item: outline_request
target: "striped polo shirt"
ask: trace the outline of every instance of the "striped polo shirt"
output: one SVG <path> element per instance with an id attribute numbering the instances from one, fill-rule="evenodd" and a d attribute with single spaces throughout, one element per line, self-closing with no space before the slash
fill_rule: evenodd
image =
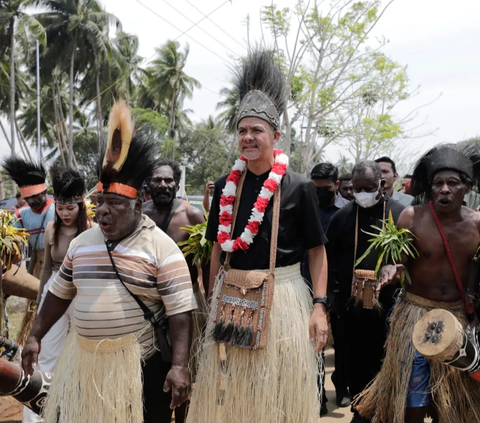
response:
<path id="1" fill-rule="evenodd" d="M 145 360 L 154 354 L 154 332 L 151 324 L 144 319 L 143 312 L 130 294 L 118 279 L 111 263 L 105 243 L 105 238 L 99 226 L 84 232 L 72 241 L 63 263 L 49 289 L 53 294 L 62 299 L 73 300 L 73 324 L 80 336 L 94 340 L 113 339 L 137 332 Z M 112 252 L 113 259 L 124 283 L 160 318 L 190 311 L 196 308 L 188 267 L 181 251 L 171 238 L 158 228 L 151 219 L 143 215 L 140 224 L 132 234 L 120 242 Z"/>

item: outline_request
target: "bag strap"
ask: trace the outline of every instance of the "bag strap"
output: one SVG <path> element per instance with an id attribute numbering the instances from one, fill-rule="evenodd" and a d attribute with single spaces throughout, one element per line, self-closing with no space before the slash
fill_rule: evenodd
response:
<path id="1" fill-rule="evenodd" d="M 271 234 L 270 250 L 269 273 L 273 275 L 275 270 L 276 262 L 276 255 L 278 240 L 278 235 L 280 211 L 281 189 L 281 183 L 279 183 L 273 197 L 272 227 Z M 233 238 L 234 229 L 238 213 L 241 195 L 247 171 L 244 171 L 240 178 L 237 188 L 236 200 L 234 206 L 232 221 L 232 227 L 230 236 Z M 224 266 L 229 266 L 231 256 L 231 252 L 227 252 Z"/>
<path id="2" fill-rule="evenodd" d="M 166 233 L 170 223 L 174 215 L 176 210 L 178 209 L 182 202 L 178 199 L 174 199 L 172 206 L 169 211 L 167 215 L 164 219 L 160 227 L 161 230 Z"/>
<path id="3" fill-rule="evenodd" d="M 433 204 L 430 200 L 429 205 L 431 210 L 436 224 L 443 242 L 446 253 L 452 269 L 457 286 L 462 298 L 465 308 L 468 317 L 471 322 L 475 320 L 473 307 L 471 303 L 467 301 L 467 300 L 460 277 L 456 266 L 454 260 L 447 238 Z"/>
<path id="4" fill-rule="evenodd" d="M 143 302 L 140 298 L 131 291 L 129 289 L 124 282 L 119 273 L 113 258 L 110 247 L 108 241 L 105 241 L 105 243 L 109 256 L 112 265 L 117 277 L 125 288 L 130 294 L 134 299 L 143 312 L 144 314 L 144 319 L 150 321 L 155 328 L 159 322 L 154 319 L 154 312 L 149 309 Z"/>

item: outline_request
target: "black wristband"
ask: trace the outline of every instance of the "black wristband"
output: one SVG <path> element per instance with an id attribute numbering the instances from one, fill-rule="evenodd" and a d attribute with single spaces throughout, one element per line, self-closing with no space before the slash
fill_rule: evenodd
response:
<path id="1" fill-rule="evenodd" d="M 330 309 L 330 304 L 327 296 L 323 297 L 318 297 L 313 299 L 313 304 L 323 304 L 325 307 L 326 312 L 328 312 Z"/>

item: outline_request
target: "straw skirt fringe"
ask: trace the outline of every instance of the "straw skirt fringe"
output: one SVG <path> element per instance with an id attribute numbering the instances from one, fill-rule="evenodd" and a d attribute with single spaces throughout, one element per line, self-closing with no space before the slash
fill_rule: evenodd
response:
<path id="1" fill-rule="evenodd" d="M 412 334 L 415 325 L 427 311 L 437 308 L 446 309 L 453 313 L 466 328 L 467 322 L 466 316 L 462 302 L 450 303 L 433 302 L 407 292 L 406 296 L 401 297 L 394 309 L 391 321 L 391 330 L 386 343 L 386 356 L 380 372 L 369 387 L 356 397 L 354 405 L 360 414 L 374 423 L 401 423 L 405 421 L 406 402 L 408 390 L 408 385 L 415 355 L 415 349 L 412 342 Z M 443 423 L 474 422 L 480 422 L 480 384 L 467 377 L 460 371 L 438 362 L 430 361 L 430 388 L 435 407 L 438 411 L 439 421 Z"/>
<path id="2" fill-rule="evenodd" d="M 190 351 L 190 357 L 189 368 L 191 380 L 195 381 L 198 363 L 198 356 L 201 344 L 202 335 L 202 331 L 206 323 L 208 315 L 208 309 L 204 294 L 201 291 L 198 283 L 194 283 L 193 289 L 197 305 L 197 309 L 192 312 L 193 327 L 192 336 L 192 343 Z"/>
<path id="3" fill-rule="evenodd" d="M 93 341 L 81 337 L 72 329 L 64 343 L 63 349 L 54 372 L 55 376 L 47 398 L 43 414 L 44 423 L 141 423 L 143 419 L 141 352 L 141 348 L 134 334 L 113 340 Z"/>
<path id="4" fill-rule="evenodd" d="M 223 405 L 218 404 L 222 375 L 219 353 L 219 345 L 212 340 L 213 314 L 211 309 L 204 342 L 201 347 L 197 377 L 192 396 L 187 422 L 197 423 L 232 422 L 252 422 L 259 423 L 278 422 L 299 423 L 318 422 L 319 414 L 319 396 L 317 386 L 317 379 L 320 357 L 314 353 L 314 346 L 309 339 L 308 325 L 312 309 L 312 301 L 310 291 L 300 274 L 300 265 L 276 269 L 276 277 L 273 304 L 268 328 L 267 345 L 263 350 L 253 351 L 227 346 L 227 359 L 224 371 L 225 392 Z M 219 287 L 217 279 L 215 293 Z"/>

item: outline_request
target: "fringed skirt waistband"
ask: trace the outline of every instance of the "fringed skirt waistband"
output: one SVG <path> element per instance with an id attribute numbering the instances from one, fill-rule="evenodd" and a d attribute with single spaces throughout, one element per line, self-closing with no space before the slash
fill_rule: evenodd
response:
<path id="1" fill-rule="evenodd" d="M 405 297 L 407 301 L 416 306 L 428 309 L 437 309 L 456 310 L 463 309 L 464 307 L 462 300 L 455 301 L 451 302 L 443 302 L 430 300 L 416 295 L 408 292 L 407 291 Z"/>

